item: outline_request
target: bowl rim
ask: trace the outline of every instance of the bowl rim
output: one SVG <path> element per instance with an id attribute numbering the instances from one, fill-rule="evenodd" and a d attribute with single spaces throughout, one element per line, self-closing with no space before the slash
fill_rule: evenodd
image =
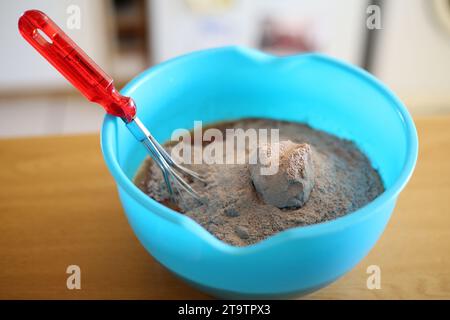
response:
<path id="1" fill-rule="evenodd" d="M 394 183 L 375 199 L 357 210 L 332 220 L 310 225 L 291 228 L 276 233 L 257 243 L 242 247 L 234 246 L 217 239 L 198 223 L 189 217 L 181 214 L 163 205 L 149 197 L 136 186 L 126 175 L 120 165 L 112 147 L 120 120 L 116 116 L 106 115 L 103 122 L 101 133 L 101 147 L 105 161 L 117 184 L 130 196 L 151 212 L 188 229 L 217 249 L 232 254 L 243 254 L 252 253 L 278 245 L 295 238 L 304 238 L 315 237 L 325 233 L 329 233 L 341 230 L 368 218 L 383 206 L 394 201 L 409 180 L 416 164 L 418 153 L 418 136 L 413 120 L 407 109 L 399 99 L 383 84 L 373 76 L 360 68 L 319 53 L 305 53 L 284 57 L 278 57 L 253 49 L 237 46 L 229 46 L 192 52 L 169 60 L 146 70 L 130 81 L 120 92 L 125 95 L 131 95 L 144 82 L 170 65 L 188 62 L 192 59 L 197 59 L 205 55 L 221 53 L 238 55 L 247 59 L 252 62 L 269 63 L 273 62 L 281 64 L 292 60 L 300 62 L 306 59 L 315 59 L 336 66 L 356 75 L 369 83 L 388 99 L 399 114 L 402 121 L 407 142 L 406 151 L 406 158 L 401 171 Z"/>

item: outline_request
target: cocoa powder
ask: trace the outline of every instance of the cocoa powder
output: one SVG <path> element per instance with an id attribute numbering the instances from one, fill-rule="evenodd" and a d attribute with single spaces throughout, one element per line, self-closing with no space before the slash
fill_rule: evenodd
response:
<path id="1" fill-rule="evenodd" d="M 240 128 L 245 130 L 249 128 L 266 129 L 279 128 L 280 140 L 289 140 L 296 144 L 307 144 L 311 149 L 310 155 L 314 177 L 313 184 L 305 180 L 305 186 L 310 188 L 307 198 L 298 198 L 294 205 L 280 208 L 264 200 L 263 196 L 256 190 L 253 182 L 249 164 L 194 164 L 185 166 L 206 176 L 206 183 L 195 181 L 188 181 L 207 201 L 204 205 L 188 197 L 184 197 L 182 201 L 175 206 L 171 202 L 159 169 L 149 158 L 144 162 L 135 178 L 135 184 L 144 192 L 154 199 L 179 211 L 193 219 L 222 241 L 237 246 L 244 246 L 258 242 L 276 233 L 289 228 L 314 224 L 338 218 L 366 205 L 384 191 L 383 184 L 379 175 L 367 158 L 356 146 L 353 142 L 339 138 L 322 131 L 316 130 L 304 124 L 264 119 L 243 119 L 237 121 L 220 123 L 212 126 L 221 130 Z M 238 157 L 248 155 L 249 151 L 248 145 L 241 153 Z M 166 148 L 170 149 L 171 145 L 167 143 Z"/>

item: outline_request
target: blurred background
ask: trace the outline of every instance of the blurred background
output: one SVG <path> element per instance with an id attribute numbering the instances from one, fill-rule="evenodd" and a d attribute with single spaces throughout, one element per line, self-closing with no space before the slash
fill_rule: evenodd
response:
<path id="1" fill-rule="evenodd" d="M 104 115 L 103 109 L 87 102 L 41 57 L 20 36 L 17 29 L 17 21 L 21 13 L 28 9 L 39 9 L 45 12 L 58 24 L 108 73 L 115 79 L 117 89 L 121 87 L 137 74 L 155 64 L 190 51 L 224 45 L 242 45 L 259 49 L 277 55 L 289 55 L 308 51 L 322 52 L 365 68 L 383 81 L 400 96 L 414 116 L 450 114 L 450 0 L 340 0 L 79 0 L 17 0 L 0 2 L 0 39 L 2 43 L 0 66 L 0 138 L 20 136 L 98 132 Z M 372 13 L 371 4 L 380 7 L 380 29 L 369 30 L 367 20 Z"/>

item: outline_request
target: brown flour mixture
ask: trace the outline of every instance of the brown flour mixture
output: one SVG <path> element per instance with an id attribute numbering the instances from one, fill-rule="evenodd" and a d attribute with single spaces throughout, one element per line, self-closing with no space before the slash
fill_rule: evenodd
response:
<path id="1" fill-rule="evenodd" d="M 280 141 L 280 164 L 278 173 L 273 176 L 259 176 L 259 165 L 239 164 L 198 164 L 185 166 L 206 176 L 207 183 L 189 181 L 195 190 L 207 199 L 205 205 L 187 197 L 176 209 L 195 220 L 218 238 L 232 245 L 242 246 L 255 243 L 285 229 L 313 224 L 334 219 L 356 210 L 371 201 L 385 190 L 380 177 L 372 167 L 366 156 L 350 141 L 341 139 L 303 124 L 263 119 L 244 119 L 210 126 L 222 130 L 239 128 L 246 129 L 279 129 Z M 144 162 L 135 179 L 135 184 L 144 192 L 159 202 L 172 207 L 160 170 L 149 158 Z M 250 151 L 247 144 L 245 150 L 237 150 L 237 156 L 248 156 Z M 270 156 L 270 145 L 260 145 L 262 149 Z"/>

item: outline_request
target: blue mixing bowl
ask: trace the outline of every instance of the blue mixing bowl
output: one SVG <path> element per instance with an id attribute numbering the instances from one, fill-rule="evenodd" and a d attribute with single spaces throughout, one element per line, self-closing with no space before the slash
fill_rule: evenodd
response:
<path id="1" fill-rule="evenodd" d="M 193 220 L 162 205 L 147 196 L 133 184 L 132 179 L 146 155 L 144 148 L 135 140 L 120 120 L 111 116 L 106 116 L 103 124 L 101 141 L 105 160 L 117 184 L 120 198 L 129 222 L 137 237 L 148 252 L 170 271 L 191 284 L 215 296 L 234 298 L 259 297 L 282 297 L 304 294 L 318 289 L 334 281 L 350 270 L 367 255 L 382 233 L 391 215 L 400 191 L 404 188 L 414 169 L 418 151 L 418 141 L 415 126 L 406 108 L 387 88 L 369 74 L 355 67 L 318 54 L 308 54 L 279 58 L 248 49 L 236 47 L 227 47 L 192 53 L 169 61 L 147 70 L 129 83 L 121 92 L 136 101 L 140 118 L 161 143 L 169 139 L 175 128 L 192 128 L 194 120 L 201 120 L 206 123 L 250 117 L 272 118 L 306 123 L 313 127 L 341 137 L 353 140 L 369 158 L 382 177 L 386 191 L 369 204 L 352 213 L 338 219 L 310 226 L 293 228 L 276 234 L 261 242 L 245 247 L 235 247 L 220 241 Z"/>

